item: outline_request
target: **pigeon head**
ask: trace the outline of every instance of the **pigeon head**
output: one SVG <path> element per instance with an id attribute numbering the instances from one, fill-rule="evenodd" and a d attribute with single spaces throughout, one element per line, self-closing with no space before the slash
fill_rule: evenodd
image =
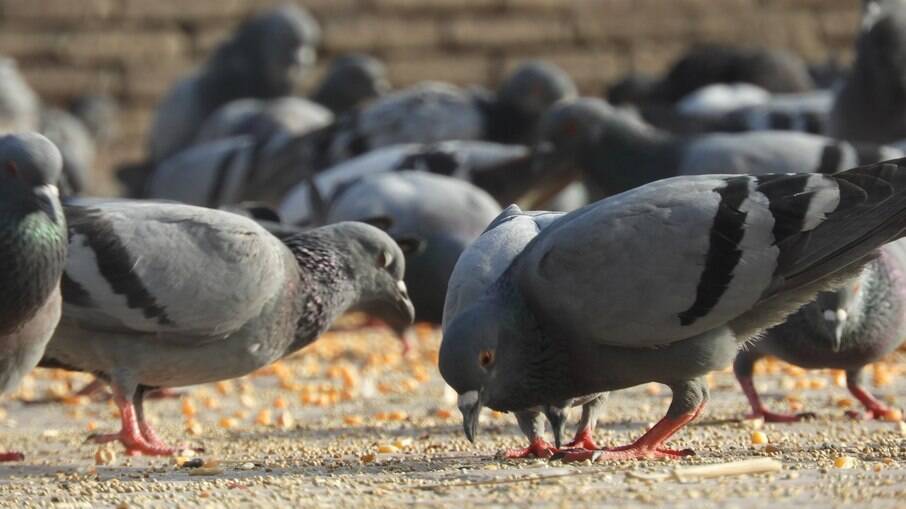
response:
<path id="1" fill-rule="evenodd" d="M 287 4 L 278 8 L 261 13 L 251 18 L 241 26 L 234 37 L 219 48 L 213 59 L 213 64 L 234 75 L 243 76 L 253 81 L 258 89 L 254 95 L 261 97 L 274 97 L 288 94 L 299 82 L 303 73 L 313 66 L 316 58 L 315 48 L 320 38 L 320 29 L 316 21 L 304 10 L 294 5 Z"/>
<path id="2" fill-rule="evenodd" d="M 388 92 L 391 87 L 386 75 L 386 68 L 380 61 L 370 56 L 362 54 L 348 54 L 333 60 L 322 82 L 312 97 L 313 100 L 325 106 L 337 115 L 355 108 L 371 99 L 381 96 Z"/>
<path id="3" fill-rule="evenodd" d="M 901 5 L 882 16 L 865 32 L 860 37 L 857 48 L 858 55 L 853 74 L 871 82 L 872 87 L 879 87 L 883 91 L 893 86 L 899 92 L 898 96 L 902 102 L 906 87 L 906 6 Z M 885 98 L 890 98 L 892 94 L 885 94 Z"/>
<path id="4" fill-rule="evenodd" d="M 577 90 L 575 84 L 567 73 L 555 65 L 541 61 L 528 61 L 516 68 L 498 87 L 497 95 L 500 102 L 512 107 L 527 119 L 537 119 L 553 104 L 562 99 L 570 99 L 577 96 Z"/>
<path id="5" fill-rule="evenodd" d="M 379 229 L 367 224 L 356 222 L 342 222 L 320 228 L 324 235 L 332 238 L 332 243 L 342 249 L 348 269 L 352 272 L 353 280 L 359 297 L 355 307 L 367 306 L 374 303 L 381 303 L 391 306 L 401 320 L 411 323 L 414 317 L 414 308 L 403 280 L 405 271 L 405 258 L 400 248 L 392 238 Z"/>
<path id="6" fill-rule="evenodd" d="M 53 143 L 45 137 L 36 133 L 18 133 L 0 137 L 0 181 L 5 189 L 13 182 L 32 188 L 36 188 L 44 186 L 56 186 L 61 176 L 63 163 L 61 153 Z"/>

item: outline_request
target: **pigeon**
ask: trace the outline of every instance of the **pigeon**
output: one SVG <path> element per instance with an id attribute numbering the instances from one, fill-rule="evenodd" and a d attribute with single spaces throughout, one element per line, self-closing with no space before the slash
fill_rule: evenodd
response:
<path id="1" fill-rule="evenodd" d="M 821 293 L 814 302 L 807 304 L 781 324 L 767 331 L 761 339 L 739 352 L 734 364 L 734 372 L 752 407 L 752 417 L 762 418 L 767 422 L 793 422 L 813 414 L 788 415 L 769 411 L 762 404 L 752 380 L 754 363 L 765 355 L 772 355 L 792 364 L 806 368 L 832 368 L 845 370 L 847 388 L 868 410 L 864 413 L 851 410 L 847 412 L 851 417 L 883 419 L 891 415 L 892 409 L 871 395 L 864 387 L 861 380 L 862 369 L 868 364 L 879 360 L 902 344 L 906 338 L 903 333 L 906 328 L 906 240 L 898 240 L 880 248 L 877 258 L 866 265 L 860 275 L 837 291 Z"/>
<path id="2" fill-rule="evenodd" d="M 142 401 L 147 390 L 212 382 L 242 376 L 290 354 L 313 342 L 345 309 L 374 301 L 385 301 L 403 317 L 411 319 L 414 312 L 403 281 L 405 260 L 398 246 L 381 230 L 361 223 L 339 223 L 278 239 L 253 221 L 236 214 L 186 205 L 121 200 L 82 206 L 74 203 L 65 207 L 70 230 L 69 252 L 62 284 L 63 316 L 40 365 L 95 373 L 110 383 L 123 422 L 120 433 L 91 437 L 96 442 L 121 441 L 129 454 L 170 455 L 176 450 L 164 444 L 144 418 Z"/>
<path id="3" fill-rule="evenodd" d="M 39 97 L 27 83 L 14 59 L 6 57 L 0 57 L 0 133 L 32 131 L 37 130 L 40 122 L 41 103 Z"/>
<path id="4" fill-rule="evenodd" d="M 310 97 L 312 101 L 320 104 L 338 116 L 356 109 L 370 101 L 382 96 L 391 90 L 391 86 L 388 80 L 386 68 L 383 63 L 371 56 L 353 53 L 341 56 L 332 60 L 322 80 Z"/>
<path id="5" fill-rule="evenodd" d="M 110 95 L 100 94 L 86 94 L 76 98 L 69 106 L 69 111 L 79 119 L 88 131 L 96 144 L 101 145 L 110 144 L 120 136 L 121 129 L 119 119 L 120 107 L 116 99 Z"/>
<path id="6" fill-rule="evenodd" d="M 499 411 L 514 411 L 554 403 L 579 396 L 655 382 L 670 386 L 674 396 L 665 417 L 631 445 L 605 450 L 575 450 L 558 453 L 566 461 L 689 456 L 693 451 L 665 449 L 663 443 L 700 413 L 709 394 L 705 374 L 731 365 L 739 348 L 823 292 L 847 281 L 872 260 L 875 249 L 902 236 L 906 227 L 906 159 L 898 159 L 832 174 L 698 175 L 664 179 L 597 202 L 561 217 L 541 231 L 474 305 L 447 324 L 443 342 L 479 341 L 496 346 L 472 358 L 442 349 L 440 364 L 459 363 L 481 373 L 482 385 L 463 425 L 476 430 L 478 412 L 484 405 Z"/>
<path id="7" fill-rule="evenodd" d="M 75 195 L 85 192 L 91 184 L 91 171 L 94 166 L 95 154 L 95 143 L 89 131 L 79 119 L 65 110 L 54 108 L 43 108 L 40 114 L 40 122 L 38 131 L 49 139 L 57 146 L 63 157 L 63 170 L 59 184 L 60 192 L 64 195 Z"/>
<path id="8" fill-rule="evenodd" d="M 61 307 L 60 282 L 66 258 L 67 245 L 66 224 L 55 183 L 62 173 L 62 157 L 56 147 L 45 137 L 33 132 L 0 136 L 0 254 L 0 272 L 7 281 L 0 292 L 0 342 L 3 352 L 0 358 L 0 390 L 8 392 L 14 389 L 28 372 L 37 365 L 60 319 Z M 0 453 L 0 461 L 22 460 L 25 456 L 16 452 Z"/>
<path id="9" fill-rule="evenodd" d="M 855 60 L 848 77 L 838 94 L 830 116 L 829 134 L 837 138 L 860 142 L 887 143 L 906 138 L 906 6 L 900 2 L 884 2 L 883 9 L 879 2 L 867 2 L 868 8 L 861 32 L 857 39 Z"/>
<path id="10" fill-rule="evenodd" d="M 538 232 L 564 214 L 542 211 L 524 213 L 517 205 L 511 205 L 495 218 L 479 238 L 469 245 L 459 258 L 449 279 L 443 315 L 443 329 L 461 313 L 477 302 L 485 291 L 492 285 Z M 505 451 L 506 458 L 551 457 L 560 446 L 562 431 L 565 424 L 564 407 L 582 405 L 583 411 L 576 437 L 569 445 L 596 448 L 592 436 L 599 412 L 605 400 L 605 395 L 597 394 L 589 397 L 575 399 L 552 408 L 535 408 L 516 411 L 518 425 L 530 442 L 528 448 Z M 480 371 L 470 368 L 474 363 L 443 362 L 462 358 L 475 359 L 482 351 L 494 348 L 494 344 L 486 344 L 466 338 L 467 343 L 452 343 L 445 337 L 441 344 L 440 371 L 445 380 L 458 394 L 458 405 L 464 417 L 464 422 L 471 422 L 469 412 L 477 399 L 482 379 Z M 544 424 L 542 412 L 552 419 L 556 447 L 552 447 L 543 438 Z M 466 426 L 466 436 L 474 436 L 474 430 Z M 478 335 L 475 339 L 492 339 Z M 451 351 L 466 352 L 451 355 Z"/>
<path id="11" fill-rule="evenodd" d="M 311 184 L 315 185 L 319 193 L 328 200 L 341 188 L 363 176 L 386 172 L 413 170 L 456 178 L 467 181 L 489 193 L 499 202 L 511 202 L 523 199 L 540 200 L 545 196 L 545 189 L 550 188 L 549 194 L 561 184 L 555 177 L 545 173 L 536 161 L 538 153 L 519 145 L 505 145 L 480 141 L 449 141 L 433 144 L 408 144 L 394 145 L 371 151 L 363 155 L 320 171 L 309 179 L 303 180 L 287 192 L 279 206 L 279 215 L 289 224 L 318 224 L 319 220 L 312 205 Z"/>
<path id="12" fill-rule="evenodd" d="M 832 173 L 854 166 L 903 156 L 902 151 L 891 147 L 868 145 L 856 145 L 806 133 L 782 131 L 765 131 L 680 137 L 652 128 L 640 120 L 614 108 L 601 99 L 584 98 L 573 101 L 562 101 L 551 108 L 541 121 L 539 143 L 552 145 L 546 165 L 552 168 L 571 166 L 583 172 L 592 200 L 624 191 L 652 181 L 673 176 L 715 173 L 819 172 Z"/>
<path id="13" fill-rule="evenodd" d="M 270 138 L 276 135 L 288 136 L 299 135 L 329 125 L 333 120 L 333 114 L 322 106 L 302 98 L 292 97 L 284 97 L 279 99 L 267 100 L 249 98 L 234 100 L 218 109 L 204 122 L 195 140 L 196 145 L 219 139 L 251 134 L 257 140 Z"/>
<path id="14" fill-rule="evenodd" d="M 401 171 L 369 175 L 355 181 L 336 193 L 326 207 L 326 220 L 328 224 L 345 221 L 361 221 L 377 226 L 388 233 L 401 247 L 406 257 L 406 283 L 416 310 L 416 320 L 441 324 L 448 281 L 458 258 L 465 248 L 480 235 L 485 228 L 500 212 L 500 206 L 490 195 L 467 182 L 446 176 L 414 171 Z M 388 322 L 402 337 L 402 329 L 410 324 Z"/>
<path id="15" fill-rule="evenodd" d="M 217 48 L 202 68 L 177 83 L 165 96 L 158 107 L 151 129 L 148 146 L 150 163 L 154 164 L 164 160 L 191 144 L 204 120 L 219 107 L 235 99 L 248 97 L 266 99 L 288 95 L 315 61 L 314 47 L 320 38 L 320 30 L 316 21 L 304 10 L 294 5 L 288 4 L 259 13 L 242 24 L 231 37 Z"/>

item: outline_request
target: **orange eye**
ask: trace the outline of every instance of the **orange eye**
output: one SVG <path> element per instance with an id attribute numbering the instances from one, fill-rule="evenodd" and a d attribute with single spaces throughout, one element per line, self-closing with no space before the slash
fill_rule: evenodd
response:
<path id="1" fill-rule="evenodd" d="M 494 360 L 494 350 L 483 350 L 479 355 L 479 363 L 482 368 L 485 368 L 492 364 Z"/>

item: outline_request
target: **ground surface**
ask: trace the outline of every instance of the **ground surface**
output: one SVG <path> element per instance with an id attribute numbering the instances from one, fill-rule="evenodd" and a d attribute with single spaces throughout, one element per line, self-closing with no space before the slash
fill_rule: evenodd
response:
<path id="1" fill-rule="evenodd" d="M 671 445 L 694 448 L 698 455 L 689 459 L 594 465 L 569 465 L 538 460 L 500 461 L 495 452 L 522 444 L 512 416 L 485 411 L 476 447 L 463 438 L 458 411 L 435 369 L 438 335 L 434 330 L 419 327 L 419 341 L 408 357 L 402 359 L 400 345 L 382 329 L 330 333 L 310 348 L 280 364 L 242 380 L 185 389 L 182 399 L 151 401 L 146 406 L 165 439 L 204 447 L 202 469 L 180 468 L 172 458 L 125 457 L 119 444 L 108 448 L 82 443 L 91 432 L 118 430 L 115 408 L 108 402 L 74 398 L 50 405 L 25 405 L 19 400 L 65 395 L 91 377 L 39 370 L 6 406 L 0 426 L 0 445 L 26 453 L 24 462 L 0 464 L 0 505 L 22 507 L 292 507 L 445 506 L 500 505 L 632 507 L 658 505 L 677 507 L 752 507 L 833 506 L 886 508 L 906 505 L 906 437 L 897 422 L 854 422 L 841 415 L 852 402 L 837 373 L 794 370 L 778 363 L 762 364 L 756 383 L 773 410 L 808 409 L 819 414 L 812 422 L 789 425 L 767 424 L 762 427 L 770 447 L 752 445 L 753 422 L 734 422 L 748 409 L 729 371 L 712 377 L 712 400 L 697 423 L 679 433 Z M 652 385 L 614 393 L 602 418 L 595 438 L 605 446 L 627 443 L 663 414 L 669 399 L 668 389 Z M 636 474 L 671 472 L 675 467 L 770 456 L 783 462 L 782 472 L 702 480 L 642 480 Z M 905 363 L 895 358 L 869 372 L 873 392 L 887 399 L 906 404 Z M 852 468 L 836 468 L 836 458 L 853 457 Z"/>

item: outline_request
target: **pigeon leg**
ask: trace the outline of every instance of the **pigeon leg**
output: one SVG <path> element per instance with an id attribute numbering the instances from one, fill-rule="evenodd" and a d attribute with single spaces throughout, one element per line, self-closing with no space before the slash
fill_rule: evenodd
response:
<path id="1" fill-rule="evenodd" d="M 158 455 L 169 455 L 175 453 L 184 448 L 173 448 L 166 445 L 153 429 L 149 423 L 145 419 L 143 407 L 143 402 L 146 392 L 148 392 L 148 387 L 143 386 L 139 386 L 136 391 L 133 401 L 136 411 L 136 416 L 138 421 L 139 429 L 146 442 L 151 446 L 159 451 Z"/>
<path id="2" fill-rule="evenodd" d="M 708 396 L 707 386 L 703 379 L 697 379 L 692 381 L 684 382 L 672 386 L 674 397 L 666 416 L 632 444 L 603 450 L 587 450 L 581 449 L 567 450 L 557 454 L 553 458 L 568 462 L 590 460 L 595 462 L 614 460 L 672 458 L 694 455 L 692 449 L 676 450 L 661 447 L 663 443 L 684 426 L 696 418 L 703 408 Z"/>
<path id="3" fill-rule="evenodd" d="M 740 385 L 752 408 L 752 412 L 746 417 L 750 419 L 763 418 L 765 422 L 780 423 L 798 422 L 803 419 L 815 417 L 813 413 L 787 414 L 778 413 L 767 410 L 764 406 L 754 386 L 752 375 L 755 362 L 760 359 L 763 355 L 747 350 L 742 350 L 738 354 L 734 363 L 734 372 Z"/>
<path id="4" fill-rule="evenodd" d="M 532 411 L 522 411 L 516 413 L 517 421 L 521 430 L 529 439 L 530 443 L 528 447 L 521 449 L 515 449 L 507 450 L 502 453 L 502 457 L 508 459 L 515 459 L 536 457 L 539 458 L 547 458 L 553 455 L 557 450 L 543 439 L 544 428 L 544 419 L 541 413 Z"/>
<path id="5" fill-rule="evenodd" d="M 117 383 L 112 384 L 114 394 L 113 399 L 120 411 L 122 428 L 118 433 L 90 435 L 87 440 L 97 443 L 105 443 L 118 440 L 126 449 L 127 454 L 131 456 L 138 455 L 171 455 L 175 450 L 159 446 L 162 444 L 152 444 L 147 441 L 142 432 L 139 422 L 138 414 L 134 402 L 127 397 L 127 391 L 122 389 Z M 131 391 L 139 401 L 139 408 L 141 403 L 141 398 L 137 389 Z"/>
<path id="6" fill-rule="evenodd" d="M 578 430 L 573 441 L 567 444 L 567 447 L 594 450 L 601 448 L 594 442 L 593 434 L 596 426 L 599 413 L 606 401 L 606 395 L 602 395 L 583 405 L 581 417 Z"/>
<path id="7" fill-rule="evenodd" d="M 859 419 L 883 419 L 892 412 L 892 409 L 881 402 L 865 389 L 862 383 L 862 368 L 846 371 L 847 388 L 866 408 L 867 412 L 850 411 L 846 412 L 849 417 Z"/>

